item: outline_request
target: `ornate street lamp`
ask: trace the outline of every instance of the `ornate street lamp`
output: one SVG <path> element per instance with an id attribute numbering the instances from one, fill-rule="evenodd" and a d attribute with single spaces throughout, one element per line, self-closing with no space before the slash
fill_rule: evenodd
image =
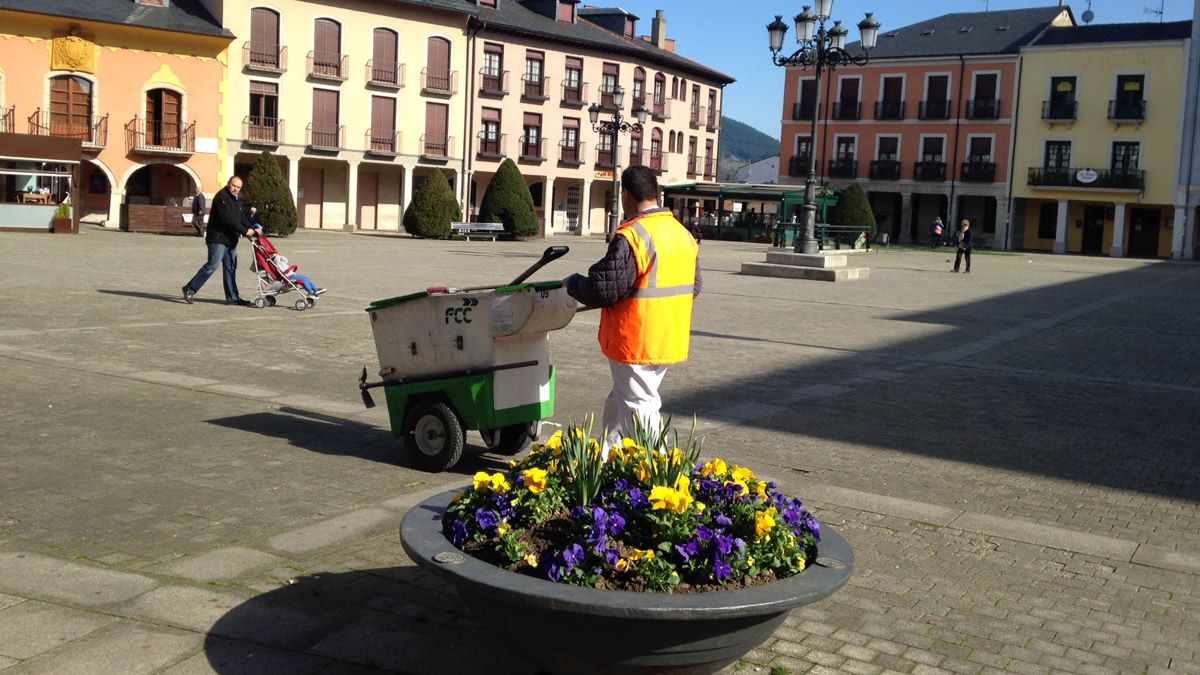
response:
<path id="1" fill-rule="evenodd" d="M 861 36 L 862 55 L 854 55 L 844 50 L 848 31 L 837 21 L 826 31 L 826 23 L 831 17 L 833 0 L 815 0 L 815 12 L 808 6 L 803 6 L 802 12 L 794 17 L 799 48 L 789 56 L 780 56 L 788 28 L 779 14 L 767 27 L 773 64 L 782 67 L 814 68 L 816 98 L 812 117 L 808 169 L 805 185 L 805 201 L 801 210 L 801 233 L 796 237 L 793 250 L 797 253 L 814 254 L 819 252 L 815 231 L 816 212 L 815 195 L 817 144 L 817 128 L 820 115 L 820 91 L 822 71 L 826 69 L 832 70 L 841 65 L 865 65 L 869 60 L 869 53 L 875 47 L 880 25 L 869 12 L 858 24 Z"/>
<path id="2" fill-rule="evenodd" d="M 619 145 L 617 141 L 619 133 L 640 133 L 649 114 L 649 110 L 644 104 L 635 111 L 636 123 L 630 122 L 622 114 L 625 90 L 618 85 L 612 90 L 613 111 L 611 119 L 602 121 L 599 118 L 602 107 L 594 102 L 589 106 L 588 111 L 593 130 L 605 134 L 610 134 L 612 139 L 612 193 L 610 201 L 610 209 L 605 238 L 606 242 L 610 242 L 619 224 L 619 184 L 618 175 L 619 171 L 618 160 Z"/>

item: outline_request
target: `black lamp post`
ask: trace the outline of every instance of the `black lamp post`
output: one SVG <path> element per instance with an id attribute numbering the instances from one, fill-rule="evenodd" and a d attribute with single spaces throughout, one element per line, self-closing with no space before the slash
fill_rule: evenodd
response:
<path id="1" fill-rule="evenodd" d="M 814 254 L 820 252 L 815 235 L 816 208 L 815 195 L 818 120 L 820 115 L 820 90 L 822 71 L 826 69 L 832 70 L 841 65 L 865 65 L 869 60 L 869 52 L 876 44 L 880 25 L 869 12 L 859 24 L 863 54 L 855 56 L 845 50 L 847 30 L 836 20 L 828 31 L 825 25 L 831 15 L 833 0 L 815 0 L 816 9 L 815 14 L 809 6 L 803 6 L 802 12 L 794 17 L 799 47 L 789 56 L 780 56 L 788 27 L 779 15 L 767 26 L 773 63 L 779 67 L 796 66 L 805 69 L 812 67 L 815 72 L 816 97 L 812 118 L 810 148 L 807 177 L 805 183 L 805 202 L 802 207 L 801 220 L 802 231 L 795 241 L 793 250 L 797 253 Z"/>
<path id="2" fill-rule="evenodd" d="M 613 112 L 610 120 L 599 121 L 599 117 L 602 107 L 594 102 L 589 106 L 588 111 L 593 130 L 605 134 L 612 134 L 612 193 L 610 203 L 610 210 L 605 237 L 606 243 L 611 240 L 618 226 L 619 210 L 618 152 L 619 146 L 617 141 L 619 133 L 640 133 L 649 113 L 644 104 L 634 112 L 638 122 L 634 123 L 627 120 L 622 114 L 625 93 L 623 87 L 616 85 L 612 91 Z"/>

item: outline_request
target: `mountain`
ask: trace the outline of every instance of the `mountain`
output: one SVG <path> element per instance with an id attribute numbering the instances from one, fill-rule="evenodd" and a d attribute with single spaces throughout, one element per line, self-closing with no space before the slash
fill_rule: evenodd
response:
<path id="1" fill-rule="evenodd" d="M 721 122 L 721 152 L 718 162 L 718 180 L 728 180 L 738 168 L 747 164 L 778 155 L 780 147 L 779 140 L 734 119 L 723 116 Z"/>

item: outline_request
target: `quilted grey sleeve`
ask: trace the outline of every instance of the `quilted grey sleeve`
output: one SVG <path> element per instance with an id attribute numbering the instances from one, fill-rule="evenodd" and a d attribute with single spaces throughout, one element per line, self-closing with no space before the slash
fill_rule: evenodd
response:
<path id="1" fill-rule="evenodd" d="M 614 237 L 605 256 L 590 267 L 587 276 L 576 274 L 566 279 L 568 294 L 583 304 L 590 307 L 608 307 L 627 296 L 632 289 L 637 278 L 637 268 L 636 261 L 629 243 L 623 236 Z"/>

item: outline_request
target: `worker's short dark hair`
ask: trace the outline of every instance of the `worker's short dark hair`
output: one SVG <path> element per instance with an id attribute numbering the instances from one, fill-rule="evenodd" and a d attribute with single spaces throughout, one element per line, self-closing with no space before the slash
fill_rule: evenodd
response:
<path id="1" fill-rule="evenodd" d="M 627 168 L 622 172 L 621 183 L 623 189 L 640 202 L 646 201 L 657 200 L 659 190 L 654 172 L 648 167 L 640 165 Z"/>

